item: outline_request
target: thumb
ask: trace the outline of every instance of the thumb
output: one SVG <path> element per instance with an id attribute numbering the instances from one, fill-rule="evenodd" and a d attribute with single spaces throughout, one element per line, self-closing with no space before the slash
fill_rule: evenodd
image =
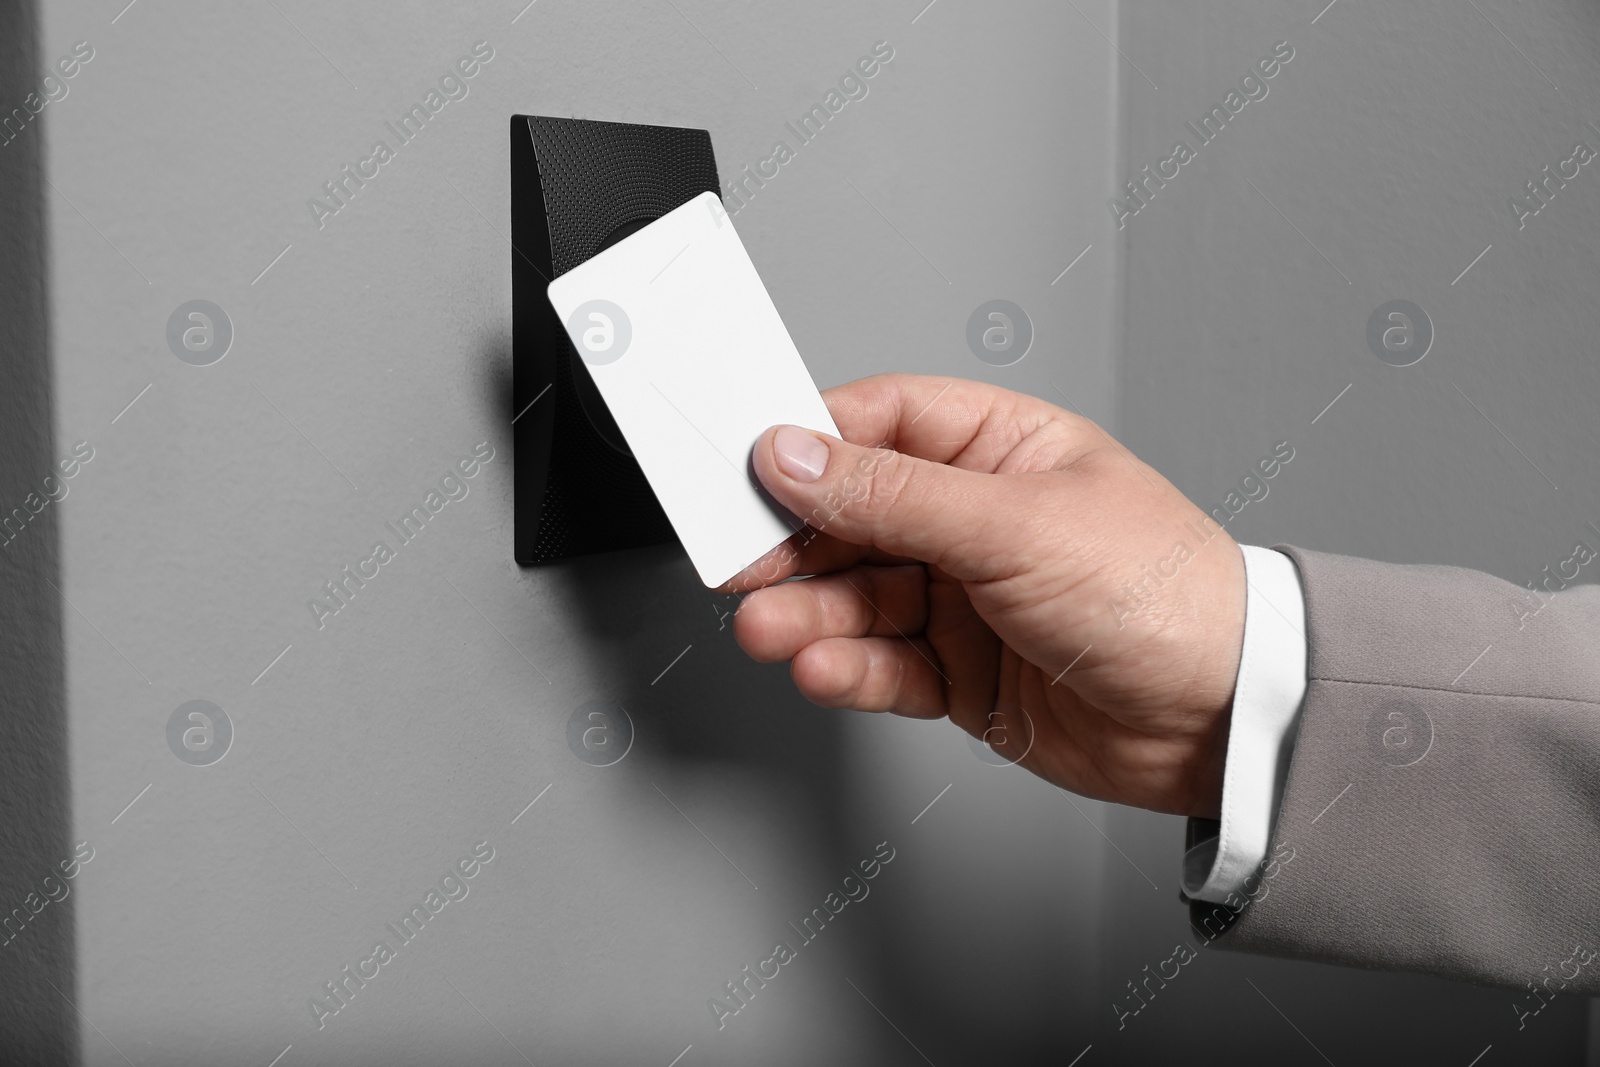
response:
<path id="1" fill-rule="evenodd" d="M 850 543 L 874 546 L 888 553 L 932 563 L 961 580 L 987 579 L 1002 554 L 992 542 L 997 531 L 1017 525 L 1004 505 L 1001 477 L 973 472 L 878 447 L 862 447 L 816 431 L 787 425 L 769 428 L 755 444 L 751 461 L 758 479 L 778 501 L 813 528 Z"/>

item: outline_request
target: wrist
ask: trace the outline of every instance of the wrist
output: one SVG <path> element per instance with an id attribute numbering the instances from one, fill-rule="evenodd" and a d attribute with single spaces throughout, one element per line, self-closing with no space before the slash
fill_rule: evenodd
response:
<path id="1" fill-rule="evenodd" d="M 1194 685 L 1191 712 L 1198 727 L 1192 763 L 1192 783 L 1187 814 L 1204 818 L 1220 818 L 1234 703 L 1244 651 L 1249 582 L 1243 552 L 1233 538 L 1222 535 L 1212 562 L 1217 569 L 1202 587 L 1211 593 L 1202 599 L 1206 609 L 1195 624 L 1195 633 L 1202 637 L 1201 667 Z"/>
<path id="2" fill-rule="evenodd" d="M 1226 762 L 1231 721 L 1231 699 L 1228 707 L 1214 716 L 1212 729 L 1205 735 L 1197 739 L 1191 759 L 1190 781 L 1179 813 L 1191 817 L 1219 819 L 1221 815 Z"/>

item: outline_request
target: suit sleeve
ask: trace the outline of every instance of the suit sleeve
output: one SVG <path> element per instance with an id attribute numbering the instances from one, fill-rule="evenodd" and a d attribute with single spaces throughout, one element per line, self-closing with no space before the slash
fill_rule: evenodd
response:
<path id="1" fill-rule="evenodd" d="M 1365 967 L 1416 971 L 1525 990 L 1533 983 L 1549 993 L 1600 994 L 1600 586 L 1561 587 L 1587 550 L 1580 544 L 1565 565 L 1545 571 L 1544 586 L 1531 591 L 1478 572 L 1454 568 L 1392 565 L 1283 547 L 1299 566 L 1306 602 L 1309 686 L 1268 854 L 1243 890 L 1226 905 L 1191 901 L 1191 922 L 1218 947 Z"/>

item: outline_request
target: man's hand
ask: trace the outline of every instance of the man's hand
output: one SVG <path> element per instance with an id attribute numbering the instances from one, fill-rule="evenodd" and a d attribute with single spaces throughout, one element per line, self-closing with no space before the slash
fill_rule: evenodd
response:
<path id="1" fill-rule="evenodd" d="M 790 660 L 797 688 L 818 705 L 951 720 L 1046 780 L 1082 795 L 1178 814 L 1218 816 L 1231 701 L 1242 647 L 1246 584 L 1242 553 L 1214 521 L 1092 422 L 1040 400 L 976 382 L 888 374 L 851 383 L 823 393 L 844 441 L 793 427 L 770 428 L 754 446 L 753 468 L 771 494 L 809 526 L 727 585 L 746 593 L 733 628 L 742 647 L 760 662 Z"/>

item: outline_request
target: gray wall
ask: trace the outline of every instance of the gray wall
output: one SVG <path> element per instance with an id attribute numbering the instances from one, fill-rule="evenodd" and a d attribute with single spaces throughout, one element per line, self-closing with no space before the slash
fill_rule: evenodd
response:
<path id="1" fill-rule="evenodd" d="M 1121 401 L 1123 438 L 1203 506 L 1213 507 L 1277 440 L 1297 450 L 1263 501 L 1248 505 L 1229 528 L 1244 543 L 1285 543 L 1385 560 L 1470 565 L 1525 584 L 1570 555 L 1575 540 L 1599 545 L 1600 484 L 1591 476 L 1598 436 L 1590 420 L 1600 376 L 1594 354 L 1600 178 L 1589 165 L 1520 230 L 1507 200 L 1581 142 L 1600 149 L 1600 11 L 1576 0 L 1402 3 L 1236 0 L 1199 5 L 1174 1 L 1123 4 L 1124 51 L 1159 87 L 1125 73 L 1130 134 L 1120 182 L 1185 138 L 1199 154 L 1127 224 L 1126 326 Z M 1482 1062 L 1583 1063 L 1585 1003 L 1559 1000 L 1518 1032 L 1510 994 L 1421 979 L 1237 957 L 1215 957 L 1208 982 L 1173 991 L 1137 1020 L 1164 1010 L 1168 1034 L 1143 1024 L 1132 1038 L 1148 1056 L 1177 1049 L 1176 1033 L 1218 1017 L 1250 1020 L 1219 1039 L 1243 1062 L 1316 1059 L 1308 1041 L 1334 1062 L 1468 1062 L 1492 1044 Z M 1400 369 L 1380 361 L 1366 345 L 1367 317 L 1396 298 L 1419 304 L 1435 325 L 1434 346 L 1420 363 Z M 1207 146 L 1186 131 L 1278 40 L 1290 41 L 1296 58 Z M 1120 811 L 1111 823 L 1151 857 L 1169 854 L 1177 839 L 1169 822 Z M 1505 637 L 1487 655 L 1517 655 L 1516 620 L 1508 607 Z M 1120 933 L 1107 938 L 1108 953 L 1128 945 Z M 1245 980 L 1268 992 L 1281 1017 Z"/>
<path id="2" fill-rule="evenodd" d="M 1581 475 L 1594 443 L 1580 426 L 1595 203 L 1587 171 L 1518 234 L 1502 201 L 1585 131 L 1595 18 L 1577 3 L 1486 11 L 1562 89 L 1554 91 L 1470 5 L 1338 3 L 1320 19 L 1284 4 L 1090 4 L 628 2 L 247 4 L 100 1 L 42 12 L 42 63 L 88 39 L 96 55 L 0 159 L 18 235 L 42 205 L 45 231 L 6 246 L 6 509 L 80 439 L 96 453 L 6 555 L 7 652 L 7 890 L 21 895 L 81 840 L 96 850 L 25 954 L 0 954 L 7 1045 L 92 1063 L 646 1062 L 715 1063 L 1067 1063 L 1144 1063 L 1200 1045 L 1206 1059 L 1309 1059 L 1301 1037 L 1248 989 L 1249 977 L 1336 1063 L 1490 1056 L 1579 1063 L 1582 1006 L 1558 1003 L 1515 1036 L 1504 993 L 1278 961 L 1208 955 L 1209 978 L 1171 992 L 1118 1032 L 1110 1001 L 1185 932 L 1175 895 L 1179 821 L 1105 808 L 986 763 L 948 726 L 819 712 L 795 697 L 783 669 L 747 663 L 676 549 L 660 548 L 527 571 L 511 563 L 507 115 L 531 112 L 709 127 L 725 177 L 758 160 L 874 41 L 889 40 L 896 58 L 736 221 L 819 383 L 892 368 L 984 378 L 1075 406 L 1110 426 L 1208 506 L 1278 439 L 1295 443 L 1297 460 L 1235 527 L 1241 539 L 1481 566 L 1524 581 L 1600 516 Z M 1104 199 L 1283 37 L 1298 55 L 1258 101 L 1120 233 Z M 320 231 L 305 203 L 479 39 L 496 51 L 469 88 Z M 304 604 L 476 444 L 497 450 L 470 488 L 320 631 Z M 884 840 L 897 857 L 828 930 L 719 1033 L 705 1004 Z M 482 840 L 496 858 L 320 1032 L 306 1003 Z M 1440 335 L 1427 360 L 1403 371 L 1377 363 L 1362 338 L 1369 311 L 1398 296 L 1427 308 Z M 1039 335 L 1027 359 L 1002 369 L 975 360 L 962 336 L 971 309 L 996 296 L 1026 307 Z M 193 298 L 220 304 L 237 334 L 220 363 L 190 367 L 167 347 L 168 315 Z M 624 760 L 595 768 L 568 747 L 568 718 L 595 699 L 628 708 L 636 735 Z M 197 698 L 225 708 L 236 735 L 219 763 L 187 766 L 168 745 L 173 710 Z M 7 54 L 5 108 L 28 91 L 27 56 Z M 1345 281 L 1261 196 L 1266 194 L 1349 279 Z"/>
<path id="3" fill-rule="evenodd" d="M 40 53 L 49 62 L 87 39 L 96 51 L 29 133 L 46 146 L 55 425 L 39 443 L 52 459 L 84 439 L 96 450 L 55 510 L 63 545 L 59 629 L 70 740 L 72 836 L 97 850 L 74 883 L 78 1026 L 86 1063 L 193 1063 L 613 1062 L 694 1063 L 922 1062 L 976 1060 L 1003 1046 L 1019 1064 L 1076 1052 L 1093 1039 L 1104 897 L 1137 879 L 1099 836 L 1106 810 L 984 763 L 951 728 L 817 711 L 795 696 L 784 669 L 749 664 L 676 549 L 656 549 L 530 571 L 512 563 L 507 116 L 518 111 L 709 127 L 725 176 L 754 161 L 878 39 L 897 50 L 886 70 L 736 220 L 813 373 L 824 385 L 891 368 L 985 377 L 1047 396 L 1056 388 L 1104 419 L 1113 411 L 1116 246 L 1096 204 L 1115 164 L 1115 14 L 1108 0 L 1062 8 L 1039 0 L 995 12 L 960 3 L 572 3 L 205 4 L 115 0 L 47 9 Z M 719 1033 L 705 1004 L 885 840 L 897 856 L 856 904 Z M 497 450 L 470 488 L 320 631 L 305 604 L 477 444 Z M 307 1003 L 481 839 L 496 858 L 320 1032 Z M 320 231 L 306 203 L 480 39 L 495 58 Z M 994 296 L 1023 304 L 1039 330 L 1034 354 L 1010 369 L 980 364 L 962 339 L 969 311 Z M 594 768 L 568 749 L 568 717 L 591 699 L 626 706 L 637 736 L 620 764 Z M 225 359 L 195 368 L 168 350 L 167 317 L 193 298 L 220 304 L 236 331 Z M 224 708 L 236 733 L 221 762 L 187 766 L 167 744 L 173 710 L 198 698 Z"/>

